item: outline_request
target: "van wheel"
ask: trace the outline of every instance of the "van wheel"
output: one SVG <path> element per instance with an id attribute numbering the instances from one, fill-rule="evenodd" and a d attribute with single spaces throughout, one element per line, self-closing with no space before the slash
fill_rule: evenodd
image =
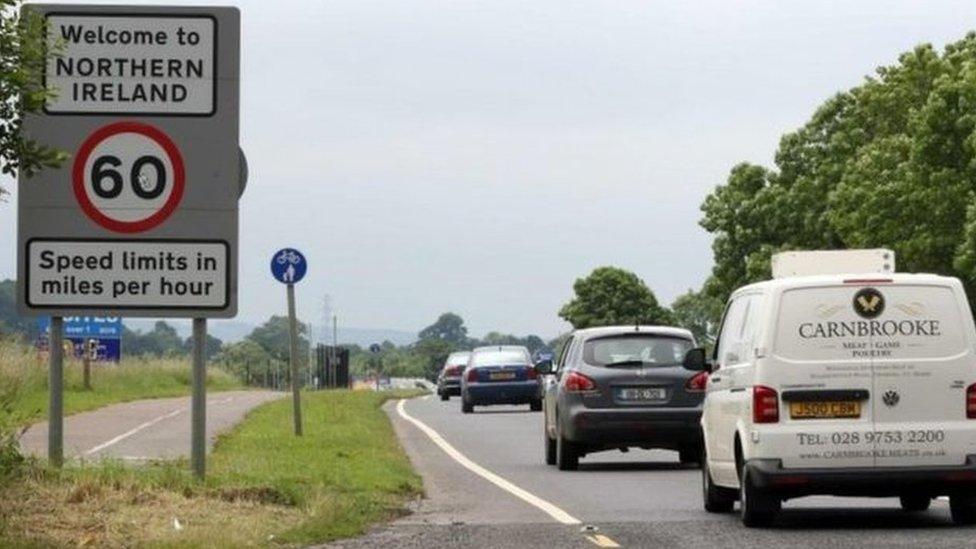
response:
<path id="1" fill-rule="evenodd" d="M 957 494 L 950 496 L 950 509 L 953 522 L 958 525 L 971 525 L 976 524 L 976 496 L 967 494 L 965 495 Z"/>
<path id="2" fill-rule="evenodd" d="M 473 412 L 473 404 L 470 403 L 463 399 L 463 396 L 462 399 L 462 413 L 467 414 L 469 414 Z"/>
<path id="3" fill-rule="evenodd" d="M 781 500 L 774 496 L 763 492 L 755 487 L 747 464 L 743 463 L 740 478 L 740 491 L 739 496 L 742 522 L 747 527 L 765 527 L 771 525 L 781 510 Z"/>
<path id="4" fill-rule="evenodd" d="M 545 460 L 547 465 L 556 465 L 557 461 L 557 454 L 556 441 L 549 436 L 547 427 L 544 425 L 543 429 L 545 450 Z"/>
<path id="5" fill-rule="evenodd" d="M 542 403 L 541 399 L 537 399 L 530 402 L 530 410 L 534 412 L 537 412 L 542 411 Z"/>
<path id="6" fill-rule="evenodd" d="M 568 440 L 562 435 L 561 431 L 558 427 L 558 419 L 557 422 L 556 458 L 558 469 L 563 471 L 572 470 L 578 470 L 579 453 L 576 444 Z"/>
<path id="7" fill-rule="evenodd" d="M 707 464 L 707 457 L 703 452 L 701 462 L 704 508 L 707 512 L 714 513 L 728 513 L 732 511 L 736 495 L 736 491 L 715 485 L 712 480 Z"/>
<path id="8" fill-rule="evenodd" d="M 931 503 L 931 499 L 928 495 L 920 494 L 910 494 L 900 496 L 900 500 L 901 508 L 906 512 L 922 512 L 928 510 Z"/>
<path id="9" fill-rule="evenodd" d="M 448 401 L 450 397 L 447 393 L 441 393 L 440 396 L 441 401 Z"/>

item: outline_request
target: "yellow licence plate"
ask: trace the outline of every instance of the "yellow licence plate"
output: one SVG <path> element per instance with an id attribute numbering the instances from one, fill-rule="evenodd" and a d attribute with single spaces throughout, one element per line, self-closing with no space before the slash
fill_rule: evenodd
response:
<path id="1" fill-rule="evenodd" d="M 861 403 L 857 401 L 802 401 L 800 402 L 790 402 L 790 414 L 792 419 L 815 419 L 838 418 L 856 418 L 860 417 L 861 409 Z"/>
<path id="2" fill-rule="evenodd" d="M 492 372 L 489 376 L 489 380 L 510 380 L 515 379 L 516 375 L 515 372 Z"/>

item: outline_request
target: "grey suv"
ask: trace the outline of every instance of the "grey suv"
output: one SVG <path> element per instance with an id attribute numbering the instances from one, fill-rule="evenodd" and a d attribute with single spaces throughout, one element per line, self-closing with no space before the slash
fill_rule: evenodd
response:
<path id="1" fill-rule="evenodd" d="M 685 355 L 696 346 L 692 334 L 685 329 L 651 326 L 589 328 L 575 331 L 555 361 L 543 361 L 536 364 L 537 371 L 544 376 L 544 438 L 546 462 L 563 470 L 577 469 L 579 457 L 593 452 L 634 447 L 678 450 L 681 463 L 698 463 L 702 451 L 700 420 L 707 373 L 688 371 L 682 367 Z"/>

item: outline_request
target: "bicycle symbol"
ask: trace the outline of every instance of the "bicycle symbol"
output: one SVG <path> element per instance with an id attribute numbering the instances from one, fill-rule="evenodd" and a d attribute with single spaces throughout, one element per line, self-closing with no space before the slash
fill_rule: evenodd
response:
<path id="1" fill-rule="evenodd" d="M 293 265 L 299 264 L 302 260 L 300 256 L 293 250 L 283 250 L 281 254 L 277 256 L 276 261 L 279 264 L 291 263 Z"/>

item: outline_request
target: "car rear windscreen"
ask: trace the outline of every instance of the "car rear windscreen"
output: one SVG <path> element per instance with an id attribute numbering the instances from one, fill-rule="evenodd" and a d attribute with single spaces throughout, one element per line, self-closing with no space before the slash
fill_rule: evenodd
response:
<path id="1" fill-rule="evenodd" d="M 794 360 L 834 360 L 855 361 L 942 358 L 957 355 L 966 351 L 965 325 L 959 304 L 952 289 L 944 286 L 879 284 L 873 287 L 849 285 L 790 289 L 782 294 L 775 330 L 774 354 L 782 358 Z"/>
<path id="2" fill-rule="evenodd" d="M 583 348 L 583 360 L 588 364 L 599 366 L 619 364 L 638 367 L 650 367 L 673 366 L 681 364 L 687 351 L 692 348 L 692 341 L 683 338 L 634 334 L 591 339 L 585 342 Z"/>
<path id="3" fill-rule="evenodd" d="M 460 365 L 466 365 L 469 359 L 470 353 L 453 353 L 446 359 L 446 364 L 451 366 Z"/>
<path id="4" fill-rule="evenodd" d="M 504 351 L 493 351 L 479 352 L 474 354 L 473 366 L 479 366 L 502 365 L 524 365 L 530 362 L 528 355 L 524 352 L 515 350 L 511 351 L 502 350 Z"/>

